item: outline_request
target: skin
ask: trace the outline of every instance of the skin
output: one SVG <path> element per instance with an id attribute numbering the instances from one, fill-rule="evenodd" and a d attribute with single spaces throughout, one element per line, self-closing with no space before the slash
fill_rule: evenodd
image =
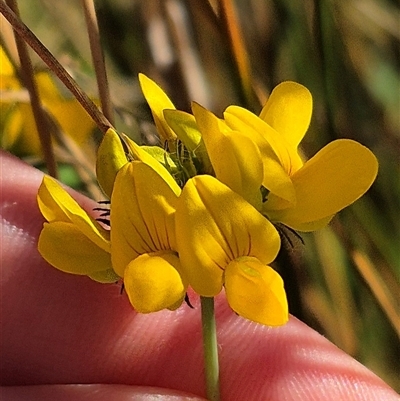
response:
<path id="1" fill-rule="evenodd" d="M 164 311 L 148 315 L 137 314 L 131 307 L 125 294 L 120 295 L 120 286 L 99 284 L 87 278 L 63 273 L 55 269 L 42 260 L 36 249 L 37 240 L 43 221 L 36 204 L 36 194 L 43 174 L 6 153 L 1 153 L 1 222 L 2 226 L 1 261 L 1 345 L 0 378 L 2 386 L 0 398 L 6 400 L 111 400 L 199 400 L 205 396 L 204 385 L 199 301 L 193 293 L 189 294 L 194 310 L 183 304 L 176 312 Z M 400 400 L 399 396 L 374 374 L 303 323 L 292 317 L 287 325 L 277 328 L 266 327 L 252 323 L 234 314 L 222 294 L 216 298 L 217 321 L 221 371 L 221 400 L 332 400 L 339 401 Z M 88 210 L 94 207 L 94 203 L 71 191 L 74 197 Z"/>

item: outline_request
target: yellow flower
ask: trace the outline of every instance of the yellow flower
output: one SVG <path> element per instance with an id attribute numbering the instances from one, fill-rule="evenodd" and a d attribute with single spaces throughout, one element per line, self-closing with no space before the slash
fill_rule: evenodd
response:
<path id="1" fill-rule="evenodd" d="M 2 147 L 22 154 L 41 155 L 41 148 L 38 134 L 30 103 L 27 95 L 17 77 L 13 67 L 2 48 L 0 46 L 0 86 L 1 94 L 0 98 L 1 126 L 0 142 Z M 49 73 L 41 71 L 35 74 L 39 95 L 44 108 L 63 132 L 81 146 L 85 143 L 95 128 L 95 124 L 90 117 L 76 99 L 67 99 L 62 96 L 53 81 Z"/>
<path id="2" fill-rule="evenodd" d="M 331 142 L 310 159 L 304 163 L 298 151 L 298 147 L 308 128 L 312 110 L 312 98 L 308 90 L 301 85 L 293 82 L 284 82 L 275 88 L 263 109 L 259 117 L 248 111 L 237 106 L 229 106 L 224 114 L 224 119 L 230 128 L 241 132 L 252 138 L 259 148 L 262 156 L 264 167 L 263 185 L 269 192 L 267 199 L 263 206 L 263 211 L 272 221 L 281 222 L 294 229 L 302 231 L 311 231 L 321 228 L 329 222 L 334 214 L 351 204 L 363 195 L 373 183 L 378 171 L 378 162 L 370 150 L 355 141 L 342 139 Z"/>
<path id="3" fill-rule="evenodd" d="M 47 221 L 44 225 L 39 238 L 38 249 L 44 259 L 59 270 L 69 273 L 81 275 L 87 275 L 94 280 L 106 283 L 116 282 L 119 278 L 111 267 L 109 232 L 102 227 L 96 220 L 89 216 L 61 186 L 56 180 L 48 176 L 44 176 L 42 183 L 39 189 L 37 198 L 39 207 L 42 214 Z"/>
<path id="4" fill-rule="evenodd" d="M 175 204 L 181 191 L 179 187 L 165 168 L 143 149 L 125 136 L 122 136 L 128 151 L 126 155 L 120 138 L 114 130 L 108 129 L 98 150 L 97 171 L 99 183 L 112 202 L 110 206 L 110 220 L 111 232 L 105 229 L 94 219 L 89 216 L 53 178 L 45 176 L 38 192 L 38 204 L 43 215 L 47 220 L 40 235 L 38 249 L 44 259 L 60 270 L 74 274 L 87 275 L 96 281 L 105 282 L 114 282 L 123 277 L 126 291 L 131 302 L 137 311 L 144 313 L 151 312 L 166 308 L 175 309 L 181 304 L 186 292 L 187 284 L 181 271 L 179 259 L 176 250 L 174 220 Z M 136 160 L 128 163 L 128 157 Z"/>
<path id="5" fill-rule="evenodd" d="M 180 306 L 186 293 L 187 283 L 178 256 L 175 235 L 175 223 L 174 218 L 176 204 L 181 191 L 178 185 L 171 179 L 167 182 L 165 178 L 170 174 L 161 166 L 158 173 L 149 165 L 141 161 L 133 161 L 123 166 L 118 173 L 115 181 L 111 199 L 111 247 L 112 263 L 115 270 L 124 280 L 125 289 L 132 305 L 138 312 L 145 313 L 153 312 L 166 308 L 173 310 Z"/>
<path id="6" fill-rule="evenodd" d="M 190 179 L 186 184 L 178 201 L 176 213 L 176 238 L 180 260 L 192 287 L 201 296 L 212 297 L 218 294 L 224 285 L 229 304 L 238 314 L 253 321 L 272 326 L 285 324 L 288 319 L 288 307 L 282 279 L 268 264 L 274 260 L 280 248 L 280 238 L 274 226 L 252 206 L 240 196 L 212 176 L 202 175 Z"/>
<path id="7" fill-rule="evenodd" d="M 126 136 L 122 135 L 127 151 L 126 155 L 120 138 L 114 130 L 108 129 L 99 147 L 96 168 L 99 183 L 104 192 L 111 200 L 110 214 L 112 263 L 115 270 L 123 279 L 126 292 L 134 308 L 141 313 L 148 313 L 167 308 L 174 309 L 181 304 L 186 292 L 187 284 L 181 271 L 175 243 L 174 220 L 175 204 L 181 190 L 167 170 L 144 148 L 138 145 Z"/>

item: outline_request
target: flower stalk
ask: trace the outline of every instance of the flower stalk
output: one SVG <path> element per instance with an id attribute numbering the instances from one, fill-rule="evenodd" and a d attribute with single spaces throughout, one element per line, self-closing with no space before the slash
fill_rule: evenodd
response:
<path id="1" fill-rule="evenodd" d="M 206 384 L 206 390 L 207 398 L 211 401 L 220 401 L 219 378 L 219 368 L 218 351 L 215 316 L 214 309 L 214 297 L 204 297 L 200 297 L 201 301 L 202 332 L 203 340 Z"/>

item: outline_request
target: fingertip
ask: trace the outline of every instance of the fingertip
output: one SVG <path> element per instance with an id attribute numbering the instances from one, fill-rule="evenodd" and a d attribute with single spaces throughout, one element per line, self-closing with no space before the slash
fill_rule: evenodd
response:
<path id="1" fill-rule="evenodd" d="M 10 401 L 55 401 L 108 401 L 112 400 L 125 401 L 205 401 L 204 398 L 173 390 L 160 388 L 110 384 L 80 384 L 78 385 L 47 385 L 2 387 L 0 391 L 0 399 Z"/>
<path id="2" fill-rule="evenodd" d="M 223 399 L 234 400 L 282 399 L 293 401 L 305 400 L 312 401 L 326 400 L 339 401 L 374 401 L 381 400 L 400 401 L 399 396 L 385 382 L 364 366 L 338 348 L 324 337 L 293 316 L 286 325 L 278 327 L 268 327 L 253 323 L 231 313 L 224 299 L 219 297 L 216 307 L 218 320 L 222 387 Z"/>

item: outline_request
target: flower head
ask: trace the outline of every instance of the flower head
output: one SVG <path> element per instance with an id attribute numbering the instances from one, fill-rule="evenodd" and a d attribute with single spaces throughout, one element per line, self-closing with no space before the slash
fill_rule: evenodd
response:
<path id="1" fill-rule="evenodd" d="M 111 199 L 111 247 L 112 263 L 115 270 L 124 280 L 125 289 L 132 304 L 137 311 L 145 313 L 152 312 L 166 308 L 174 309 L 181 304 L 186 292 L 187 282 L 178 257 L 175 235 L 175 223 L 174 218 L 176 202 L 180 193 L 180 187 L 174 182 L 170 185 L 150 166 L 140 161 L 134 161 L 123 166 L 117 174 Z"/>
<path id="2" fill-rule="evenodd" d="M 119 278 L 111 266 L 109 231 L 105 229 L 94 219 L 85 212 L 77 203 L 61 186 L 56 180 L 45 175 L 38 192 L 38 204 L 41 212 L 47 221 L 44 225 L 39 238 L 38 249 L 44 259 L 59 270 L 69 273 L 81 275 L 87 275 L 98 282 L 116 282 Z"/>
<path id="3" fill-rule="evenodd" d="M 304 163 L 297 147 L 308 129 L 312 108 L 312 99 L 308 90 L 301 85 L 293 82 L 284 82 L 275 88 L 263 109 L 259 117 L 244 109 L 236 106 L 229 107 L 223 115 L 229 127 L 246 133 L 253 138 L 261 152 L 264 165 L 264 174 L 263 185 L 269 192 L 267 200 L 263 203 L 263 211 L 271 220 L 282 223 L 299 231 L 311 231 L 322 227 L 328 223 L 334 214 L 351 204 L 365 193 L 372 184 L 377 174 L 378 166 L 377 160 L 371 151 L 355 141 L 343 139 L 331 142 L 309 160 Z"/>
<path id="4" fill-rule="evenodd" d="M 124 280 L 124 286 L 131 303 L 137 311 L 145 313 L 152 312 L 166 308 L 174 309 L 180 305 L 186 293 L 187 284 L 181 269 L 176 247 L 174 224 L 175 205 L 181 190 L 165 167 L 155 159 L 147 148 L 141 147 L 123 134 L 122 138 L 127 150 L 126 154 L 120 138 L 114 130 L 108 129 L 99 148 L 96 169 L 100 185 L 111 200 L 110 212 L 112 265 L 115 270 Z"/>
<path id="5" fill-rule="evenodd" d="M 280 325 L 286 323 L 288 316 L 286 296 L 281 277 L 268 264 L 274 260 L 280 248 L 280 238 L 274 226 L 252 206 L 240 196 L 216 179 L 207 175 L 193 177 L 187 182 L 178 201 L 176 216 L 176 237 L 179 255 L 190 284 L 197 293 L 203 296 L 212 297 L 218 294 L 224 285 L 229 304 L 239 314 L 251 320 L 269 325 Z"/>
<path id="6" fill-rule="evenodd" d="M 169 98 L 160 87 L 144 75 L 139 75 L 140 83 L 153 115 L 160 136 L 167 148 L 139 146 L 125 135 L 120 136 L 112 129 L 107 131 L 99 148 L 96 168 L 99 184 L 110 200 L 110 232 L 85 213 L 53 179 L 45 178 L 37 198 L 42 212 L 47 220 L 39 241 L 39 250 L 48 261 L 61 270 L 77 274 L 86 274 L 96 279 L 107 277 L 121 277 L 130 302 L 137 311 L 147 313 L 167 308 L 172 310 L 181 305 L 189 285 L 202 297 L 214 297 L 224 288 L 230 307 L 240 315 L 256 322 L 274 326 L 285 324 L 288 319 L 288 306 L 282 279 L 271 266 L 280 249 L 280 236 L 271 221 L 283 223 L 297 230 L 311 231 L 327 224 L 334 214 L 360 197 L 371 185 L 377 173 L 377 161 L 370 151 L 354 141 L 338 140 L 329 144 L 308 161 L 304 161 L 298 147 L 309 126 L 312 108 L 312 98 L 308 90 L 299 84 L 287 81 L 275 88 L 259 116 L 237 106 L 228 107 L 222 120 L 196 103 L 192 105 L 193 115 L 176 110 Z M 61 237 L 68 238 L 68 258 L 61 251 Z M 91 260 L 87 254 L 96 255 Z"/>

